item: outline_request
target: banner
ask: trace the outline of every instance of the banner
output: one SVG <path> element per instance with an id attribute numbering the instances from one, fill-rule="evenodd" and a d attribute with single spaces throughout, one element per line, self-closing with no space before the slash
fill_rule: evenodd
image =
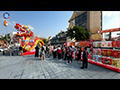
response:
<path id="1" fill-rule="evenodd" d="M 67 46 L 67 42 L 65 42 L 65 46 Z"/>
<path id="2" fill-rule="evenodd" d="M 67 42 L 67 46 L 69 46 L 69 43 L 71 42 Z"/>
<path id="3" fill-rule="evenodd" d="M 80 42 L 76 42 L 76 46 L 82 46 L 89 47 L 90 46 L 90 42 L 88 41 L 78 41 Z"/>
<path id="4" fill-rule="evenodd" d="M 107 49 L 101 49 L 101 55 L 106 56 L 112 56 L 113 52 L 113 50 Z"/>
<path id="5" fill-rule="evenodd" d="M 116 48 L 115 47 L 116 45 L 116 41 L 112 41 L 112 47 Z"/>
<path id="6" fill-rule="evenodd" d="M 79 43 L 80 42 L 75 42 L 75 46 L 80 46 Z"/>
<path id="7" fill-rule="evenodd" d="M 120 48 L 120 41 L 116 41 L 117 48 Z"/>
<path id="8" fill-rule="evenodd" d="M 84 46 L 84 41 L 80 41 L 79 43 L 81 44 L 78 45 L 83 46 Z"/>
<path id="9" fill-rule="evenodd" d="M 101 43 L 101 47 L 112 47 L 112 41 L 102 41 Z"/>
<path id="10" fill-rule="evenodd" d="M 120 28 L 116 28 L 114 29 L 102 30 L 98 30 L 97 33 L 104 33 L 111 32 L 120 31 Z"/>
<path id="11" fill-rule="evenodd" d="M 75 42 L 71 42 L 67 45 L 71 46 L 75 46 Z"/>
<path id="12" fill-rule="evenodd" d="M 93 47 L 101 47 L 101 41 L 97 41 L 99 42 L 93 42 Z"/>
<path id="13" fill-rule="evenodd" d="M 119 58 L 120 58 L 120 50 L 112 50 L 112 57 Z"/>
<path id="14" fill-rule="evenodd" d="M 101 49 L 93 49 L 93 54 L 96 55 L 101 55 Z"/>
<path id="15" fill-rule="evenodd" d="M 85 40 L 84 45 L 85 47 L 89 47 L 90 46 L 90 42 L 86 41 Z"/>

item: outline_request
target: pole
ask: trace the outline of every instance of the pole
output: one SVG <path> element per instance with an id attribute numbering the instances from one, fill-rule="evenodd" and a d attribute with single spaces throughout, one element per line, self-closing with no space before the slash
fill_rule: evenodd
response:
<path id="1" fill-rule="evenodd" d="M 6 42 L 7 40 L 7 25 L 6 27 Z M 8 42 L 7 41 L 7 43 L 8 43 Z"/>
<path id="2" fill-rule="evenodd" d="M 111 31 L 109 34 L 109 40 L 111 40 Z"/>

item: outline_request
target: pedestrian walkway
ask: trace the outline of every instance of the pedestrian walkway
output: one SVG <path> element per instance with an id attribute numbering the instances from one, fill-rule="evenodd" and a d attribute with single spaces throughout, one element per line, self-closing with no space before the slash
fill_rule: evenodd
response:
<path id="1" fill-rule="evenodd" d="M 81 69 L 80 67 L 82 66 L 82 62 L 78 61 L 74 61 L 73 63 L 67 64 L 65 63 L 68 61 L 61 60 L 50 58 L 46 58 L 46 61 L 41 61 L 40 58 L 37 58 L 32 55 L 30 56 L 4 56 L 0 55 L 0 79 L 120 79 L 120 73 L 115 72 L 108 69 L 103 68 L 92 64 L 88 63 L 88 69 Z"/>

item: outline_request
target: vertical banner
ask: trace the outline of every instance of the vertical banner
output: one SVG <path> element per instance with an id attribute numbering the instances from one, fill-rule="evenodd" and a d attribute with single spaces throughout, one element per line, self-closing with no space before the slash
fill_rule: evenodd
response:
<path id="1" fill-rule="evenodd" d="M 67 46 L 69 46 L 69 43 L 71 42 L 67 42 Z"/>
<path id="2" fill-rule="evenodd" d="M 112 41 L 112 46 L 114 49 L 116 45 L 116 41 Z"/>
<path id="3" fill-rule="evenodd" d="M 118 48 L 120 48 L 120 41 L 116 41 L 117 47 Z"/>
<path id="4" fill-rule="evenodd" d="M 90 52 L 91 58 L 89 59 L 93 59 L 93 40 L 90 40 Z"/>

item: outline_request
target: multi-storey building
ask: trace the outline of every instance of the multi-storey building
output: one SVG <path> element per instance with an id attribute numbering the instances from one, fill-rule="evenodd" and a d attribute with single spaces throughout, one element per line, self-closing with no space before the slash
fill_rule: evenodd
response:
<path id="1" fill-rule="evenodd" d="M 62 31 L 61 30 L 61 34 L 57 35 L 51 39 L 51 43 L 52 45 L 61 44 L 63 45 L 66 41 L 66 32 Z"/>
<path id="2" fill-rule="evenodd" d="M 66 29 L 73 28 L 76 24 L 78 26 L 82 26 L 83 27 L 90 32 L 91 36 L 90 34 L 90 39 L 94 40 L 98 40 L 102 39 L 102 35 L 100 34 L 95 33 L 99 30 L 102 30 L 102 11 L 74 11 L 72 16 L 68 22 L 70 23 L 68 28 Z"/>

